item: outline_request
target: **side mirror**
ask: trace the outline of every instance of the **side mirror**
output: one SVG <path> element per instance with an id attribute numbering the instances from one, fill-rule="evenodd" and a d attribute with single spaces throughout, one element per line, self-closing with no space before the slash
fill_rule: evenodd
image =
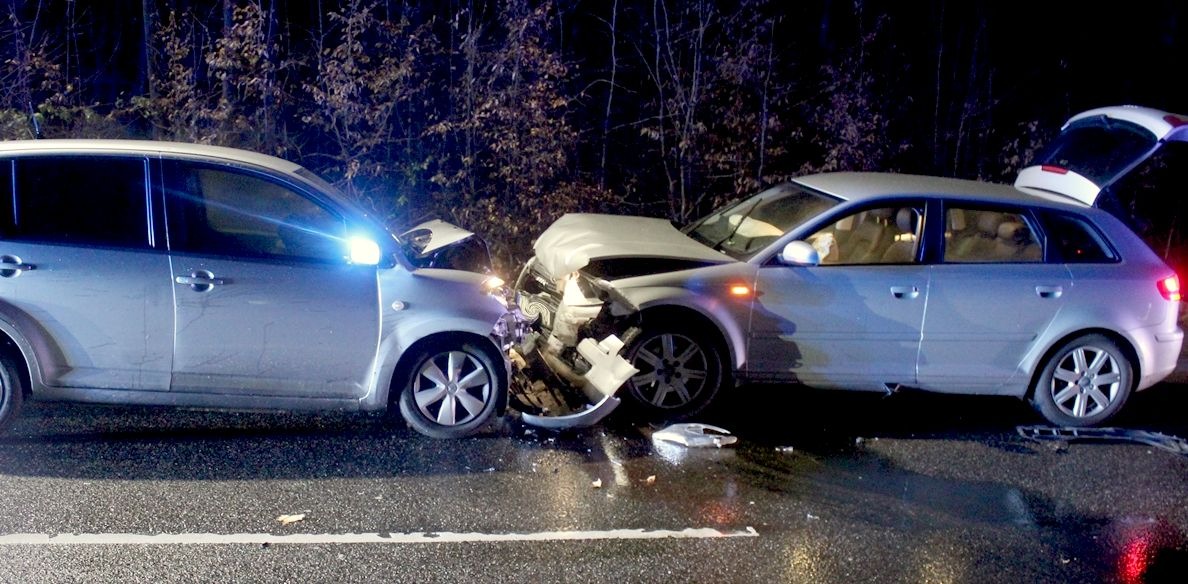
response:
<path id="1" fill-rule="evenodd" d="M 779 254 L 779 258 L 780 262 L 787 265 L 802 266 L 816 266 L 820 264 L 820 255 L 816 249 L 807 242 L 798 240 L 788 243 Z"/>

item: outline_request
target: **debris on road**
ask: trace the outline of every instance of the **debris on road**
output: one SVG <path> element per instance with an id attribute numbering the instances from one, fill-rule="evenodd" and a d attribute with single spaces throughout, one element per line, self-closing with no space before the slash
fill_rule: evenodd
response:
<path id="1" fill-rule="evenodd" d="M 277 518 L 277 521 L 284 525 L 289 525 L 294 523 L 299 522 L 304 520 L 306 516 L 303 512 L 299 514 L 288 514 L 282 515 Z"/>
<path id="2" fill-rule="evenodd" d="M 1064 451 L 1060 447 L 1060 443 L 1064 443 L 1064 449 L 1067 449 L 1067 443 L 1074 440 L 1124 441 L 1148 445 L 1178 454 L 1188 455 L 1188 440 L 1175 436 L 1150 431 L 1119 428 L 1089 428 L 1030 426 L 1020 426 L 1016 428 L 1019 435 L 1030 440 L 1056 443 L 1056 452 Z"/>
<path id="3" fill-rule="evenodd" d="M 649 475 L 645 480 L 645 484 L 649 485 L 653 485 L 656 481 L 656 476 L 654 475 Z"/>
<path id="4" fill-rule="evenodd" d="M 602 487 L 602 481 L 600 478 L 593 481 L 592 480 L 591 486 L 596 489 L 598 489 Z"/>
<path id="5" fill-rule="evenodd" d="M 707 424 L 693 423 L 682 423 L 669 426 L 652 434 L 652 440 L 677 443 L 689 447 L 706 447 L 713 446 L 718 448 L 735 443 L 738 439 L 725 429 Z"/>

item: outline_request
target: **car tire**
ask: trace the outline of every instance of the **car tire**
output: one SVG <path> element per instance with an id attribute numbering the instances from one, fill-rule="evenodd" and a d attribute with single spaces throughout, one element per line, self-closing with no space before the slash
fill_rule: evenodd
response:
<path id="1" fill-rule="evenodd" d="M 423 349 L 412 362 L 399 396 L 399 409 L 404 420 L 417 432 L 433 438 L 459 438 L 472 435 L 483 429 L 491 420 L 503 399 L 504 388 L 498 370 L 490 357 L 481 348 L 469 343 L 436 342 Z"/>
<path id="2" fill-rule="evenodd" d="M 1134 385 L 1133 366 L 1129 357 L 1116 343 L 1103 335 L 1091 334 L 1075 338 L 1060 346 L 1047 361 L 1032 391 L 1032 403 L 1042 416 L 1053 425 L 1067 427 L 1087 427 L 1100 424 L 1119 412 L 1131 394 Z"/>
<path id="3" fill-rule="evenodd" d="M 625 398 L 625 405 L 644 419 L 655 421 L 675 421 L 686 420 L 701 412 L 713 402 L 725 380 L 723 352 L 704 330 L 686 326 L 671 325 L 653 328 L 645 328 L 630 343 L 622 354 L 639 372 L 625 383 L 619 395 Z"/>
<path id="4" fill-rule="evenodd" d="M 20 369 L 16 367 L 8 356 L 0 356 L 0 432 L 4 431 L 19 414 L 23 404 L 23 388 Z"/>

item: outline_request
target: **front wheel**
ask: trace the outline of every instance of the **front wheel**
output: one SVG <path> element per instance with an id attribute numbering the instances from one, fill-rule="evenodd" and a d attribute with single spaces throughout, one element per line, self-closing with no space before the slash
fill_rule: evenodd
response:
<path id="1" fill-rule="evenodd" d="M 1076 338 L 1061 346 L 1047 362 L 1033 389 L 1032 401 L 1037 410 L 1051 423 L 1058 426 L 1085 427 L 1099 424 L 1115 415 L 1123 407 L 1133 388 L 1133 367 L 1130 360 L 1115 342 L 1104 336 L 1093 334 Z"/>
<path id="2" fill-rule="evenodd" d="M 400 394 L 399 407 L 402 416 L 413 429 L 424 435 L 436 438 L 458 438 L 471 435 L 482 429 L 492 418 L 505 390 L 495 365 L 483 350 L 469 343 L 434 343 L 417 356 Z"/>
<path id="3" fill-rule="evenodd" d="M 625 351 L 625 357 L 639 372 L 627 381 L 624 392 L 630 406 L 649 420 L 684 420 L 699 413 L 714 400 L 725 378 L 723 360 L 719 349 L 703 331 L 681 327 L 644 329 Z"/>

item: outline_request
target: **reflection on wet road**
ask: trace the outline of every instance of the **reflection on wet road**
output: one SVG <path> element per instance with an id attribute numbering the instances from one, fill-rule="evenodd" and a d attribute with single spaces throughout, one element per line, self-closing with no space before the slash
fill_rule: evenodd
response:
<path id="1" fill-rule="evenodd" d="M 0 582 L 49 581 L 251 581 L 530 581 L 632 581 L 1145 582 L 1178 581 L 1188 570 L 1188 457 L 1135 443 L 1034 442 L 1019 436 L 1015 426 L 1037 423 L 1027 407 L 1013 400 L 899 394 L 891 397 L 813 392 L 794 388 L 754 388 L 737 392 L 702 421 L 728 428 L 741 439 L 728 448 L 689 448 L 650 440 L 656 429 L 613 417 L 601 428 L 554 433 L 508 421 L 479 439 L 432 441 L 377 418 L 342 415 L 236 414 L 35 404 L 0 443 Z M 1188 437 L 1188 386 L 1167 385 L 1138 394 L 1120 425 Z M 178 542 L 215 535 L 220 543 L 117 543 L 113 534 L 168 535 Z M 100 543 L 48 545 L 32 543 L 37 536 L 94 534 Z M 349 534 L 386 534 L 391 543 L 343 543 Z M 267 536 L 309 535 L 310 544 L 277 538 L 274 546 L 251 543 Z M 303 514 L 302 521 L 282 526 L 276 519 L 283 514 Z"/>

